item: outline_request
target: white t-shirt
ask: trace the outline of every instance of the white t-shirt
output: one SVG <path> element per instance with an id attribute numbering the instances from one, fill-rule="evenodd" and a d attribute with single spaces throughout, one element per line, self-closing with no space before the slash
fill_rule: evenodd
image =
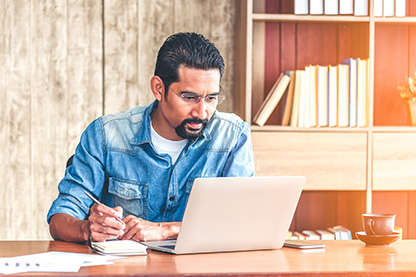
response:
<path id="1" fill-rule="evenodd" d="M 175 163 L 180 153 L 187 143 L 188 139 L 185 139 L 178 141 L 167 140 L 161 136 L 156 132 L 151 123 L 151 138 L 153 145 L 158 153 L 163 154 L 168 154 L 170 155 L 172 159 L 172 163 Z"/>

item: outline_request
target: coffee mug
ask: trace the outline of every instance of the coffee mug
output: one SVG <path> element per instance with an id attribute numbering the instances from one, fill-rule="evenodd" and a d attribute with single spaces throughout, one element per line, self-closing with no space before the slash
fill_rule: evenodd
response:
<path id="1" fill-rule="evenodd" d="M 364 230 L 367 236 L 391 235 L 394 231 L 395 221 L 395 214 L 363 214 L 362 217 Z"/>

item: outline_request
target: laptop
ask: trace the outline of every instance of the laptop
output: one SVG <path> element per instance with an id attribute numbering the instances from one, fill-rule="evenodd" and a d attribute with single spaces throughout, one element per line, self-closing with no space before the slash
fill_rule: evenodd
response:
<path id="1" fill-rule="evenodd" d="M 195 179 L 184 214 L 177 240 L 142 242 L 151 249 L 168 253 L 179 254 L 258 250 L 277 249 L 283 246 L 306 179 L 302 176 L 278 176 L 270 177 L 233 177 L 199 178 Z"/>

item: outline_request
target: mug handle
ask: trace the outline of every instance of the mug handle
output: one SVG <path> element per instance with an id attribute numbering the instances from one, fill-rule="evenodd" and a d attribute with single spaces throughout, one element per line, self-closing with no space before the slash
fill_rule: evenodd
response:
<path id="1" fill-rule="evenodd" d="M 374 225 L 375 221 L 373 219 L 369 219 L 367 222 L 368 228 L 372 233 L 372 235 L 375 235 L 375 233 L 372 227 Z"/>

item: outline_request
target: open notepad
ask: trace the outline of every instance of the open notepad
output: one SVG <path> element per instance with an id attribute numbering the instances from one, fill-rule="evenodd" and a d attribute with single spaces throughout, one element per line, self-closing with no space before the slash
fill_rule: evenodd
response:
<path id="1" fill-rule="evenodd" d="M 101 254 L 116 255 L 148 255 L 149 249 L 147 246 L 135 241 L 131 240 L 109 240 L 111 241 L 99 242 L 90 242 L 89 246 L 96 252 Z"/>

